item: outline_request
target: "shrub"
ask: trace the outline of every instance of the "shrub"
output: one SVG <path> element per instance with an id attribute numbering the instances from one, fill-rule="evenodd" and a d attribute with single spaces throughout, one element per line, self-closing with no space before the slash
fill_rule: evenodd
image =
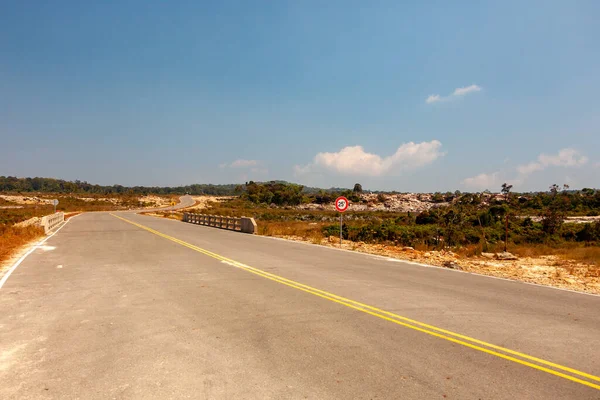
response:
<path id="1" fill-rule="evenodd" d="M 439 219 L 438 215 L 435 213 L 431 211 L 424 211 L 417 215 L 417 216 L 415 220 L 415 223 L 419 225 L 430 224 L 434 224 L 438 223 Z"/>

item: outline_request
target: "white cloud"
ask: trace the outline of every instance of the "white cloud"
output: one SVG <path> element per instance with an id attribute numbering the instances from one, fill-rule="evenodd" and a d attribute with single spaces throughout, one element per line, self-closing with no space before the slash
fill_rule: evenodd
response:
<path id="1" fill-rule="evenodd" d="M 462 182 L 463 185 L 470 188 L 483 190 L 488 189 L 492 190 L 501 185 L 500 181 L 501 181 L 499 172 L 495 172 L 490 174 L 482 173 L 476 176 L 464 179 Z"/>
<path id="2" fill-rule="evenodd" d="M 454 96 L 463 96 L 469 93 L 482 91 L 482 89 L 480 86 L 473 84 L 472 85 L 460 88 L 456 88 L 453 93 Z"/>
<path id="3" fill-rule="evenodd" d="M 431 163 L 445 154 L 441 150 L 441 142 L 434 140 L 428 142 L 415 143 L 411 142 L 402 144 L 392 156 L 382 157 L 376 154 L 366 152 L 362 146 L 352 146 L 344 147 L 340 151 L 331 153 L 327 152 L 318 153 L 314 158 L 313 162 L 307 165 L 294 167 L 296 174 L 301 175 L 320 170 L 325 170 L 344 175 L 380 176 L 389 175 L 399 171 L 421 167 Z"/>
<path id="4" fill-rule="evenodd" d="M 470 93 L 478 92 L 482 90 L 482 88 L 476 84 L 472 84 L 472 85 L 464 87 L 456 88 L 453 93 L 447 96 L 441 96 L 438 94 L 432 94 L 424 101 L 428 104 L 432 104 L 438 102 L 448 101 L 454 99 L 452 98 L 460 97 L 464 96 Z"/>
<path id="5" fill-rule="evenodd" d="M 515 185 L 521 185 L 530 174 L 538 171 L 542 171 L 551 166 L 562 167 L 580 167 L 588 162 L 588 158 L 580 154 L 577 150 L 570 148 L 564 148 L 554 155 L 539 154 L 536 161 L 517 166 L 515 170 L 517 174 L 515 178 L 507 180 L 500 172 L 496 172 L 488 174 L 484 173 L 463 180 L 461 184 L 473 189 L 486 189 L 495 190 L 492 188 L 498 188 L 504 182 Z M 596 165 L 600 166 L 600 162 Z"/>
<path id="6" fill-rule="evenodd" d="M 442 100 L 441 96 L 437 94 L 433 95 L 431 95 L 426 99 L 426 103 L 429 104 L 437 102 Z"/>
<path id="7" fill-rule="evenodd" d="M 245 168 L 256 167 L 260 165 L 260 161 L 256 160 L 255 160 L 238 159 L 230 163 L 226 163 L 222 164 L 219 165 L 220 168 Z"/>
<path id="8" fill-rule="evenodd" d="M 305 175 L 311 172 L 311 170 L 313 166 L 313 164 L 309 164 L 302 166 L 298 165 L 294 166 L 294 172 L 296 176 Z"/>
<path id="9" fill-rule="evenodd" d="M 521 165 L 517 167 L 517 171 L 522 175 L 528 175 L 534 172 L 539 171 L 544 169 L 543 165 L 537 162 L 530 162 L 530 163 L 523 165 Z"/>
<path id="10" fill-rule="evenodd" d="M 258 165 L 259 165 L 259 161 L 255 160 L 251 160 L 239 159 L 231 163 L 230 166 L 232 168 L 243 168 L 254 167 Z"/>
<path id="11" fill-rule="evenodd" d="M 588 162 L 588 158 L 582 155 L 574 149 L 566 148 L 559 151 L 558 155 L 552 156 L 542 154 L 538 157 L 539 161 L 544 165 L 563 166 L 571 167 L 573 166 L 577 167 L 585 164 Z"/>
<path id="12" fill-rule="evenodd" d="M 538 160 L 527 164 L 518 166 L 517 171 L 522 175 L 528 175 L 534 172 L 543 170 L 550 166 L 571 167 L 580 167 L 588 162 L 588 158 L 580 154 L 577 150 L 570 148 L 561 149 L 556 155 L 540 154 L 537 159 Z"/>

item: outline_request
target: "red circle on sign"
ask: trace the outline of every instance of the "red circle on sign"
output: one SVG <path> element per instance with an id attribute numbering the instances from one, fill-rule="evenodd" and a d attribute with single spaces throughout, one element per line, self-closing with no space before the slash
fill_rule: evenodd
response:
<path id="1" fill-rule="evenodd" d="M 347 198 L 343 196 L 339 196 L 335 201 L 335 206 L 336 210 L 340 212 L 344 212 L 348 209 L 349 205 L 349 202 Z"/>

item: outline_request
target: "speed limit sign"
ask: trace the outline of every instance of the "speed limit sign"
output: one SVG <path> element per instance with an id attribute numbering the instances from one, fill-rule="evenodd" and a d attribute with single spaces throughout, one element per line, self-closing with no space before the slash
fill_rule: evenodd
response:
<path id="1" fill-rule="evenodd" d="M 347 210 L 349 206 L 349 202 L 347 198 L 343 196 L 339 196 L 335 201 L 335 207 L 338 212 L 340 212 L 340 228 L 339 232 L 340 236 L 340 247 L 342 246 L 343 230 L 343 214 L 341 214 Z"/>
<path id="2" fill-rule="evenodd" d="M 347 198 L 343 196 L 341 196 L 337 198 L 335 202 L 335 206 L 336 210 L 340 212 L 344 212 L 347 210 L 349 206 L 349 202 Z"/>

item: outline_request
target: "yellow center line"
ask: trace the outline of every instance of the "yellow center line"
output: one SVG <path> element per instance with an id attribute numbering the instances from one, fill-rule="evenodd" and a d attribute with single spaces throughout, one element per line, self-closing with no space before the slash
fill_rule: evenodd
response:
<path id="1" fill-rule="evenodd" d="M 153 229 L 113 214 L 110 214 L 117 218 L 147 231 L 206 255 L 259 276 L 314 295 L 393 323 L 489 354 L 557 376 L 576 382 L 595 389 L 600 390 L 600 385 L 578 378 L 581 377 L 600 382 L 600 377 L 558 364 L 486 342 L 411 319 L 318 289 L 244 264 L 201 248 L 176 238 L 162 233 Z M 554 370 L 547 367 L 555 368 L 564 372 Z M 570 375 L 563 372 L 571 373 L 580 377 Z M 506 354 L 510 354 L 521 358 L 512 357 Z M 530 360 L 539 364 L 534 364 Z"/>

